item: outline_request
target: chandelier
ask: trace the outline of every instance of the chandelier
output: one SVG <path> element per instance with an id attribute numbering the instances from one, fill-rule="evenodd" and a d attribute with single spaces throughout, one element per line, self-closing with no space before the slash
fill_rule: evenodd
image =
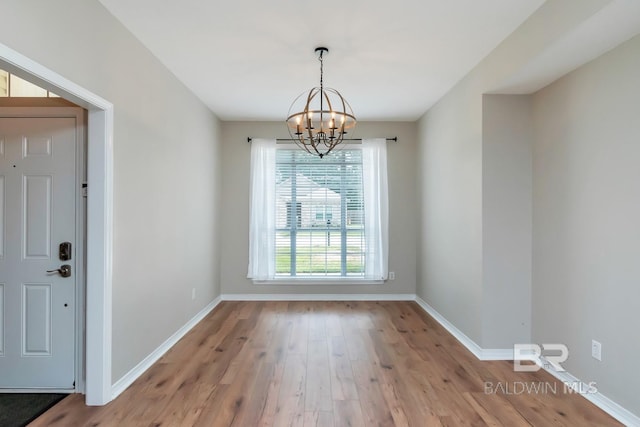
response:
<path id="1" fill-rule="evenodd" d="M 311 154 L 317 155 L 321 158 L 327 155 L 339 144 L 343 141 L 347 131 L 355 126 L 356 119 L 349 104 L 338 91 L 332 88 L 325 88 L 323 80 L 323 56 L 328 54 L 328 49 L 324 47 L 319 47 L 314 50 L 318 56 L 320 64 L 320 86 L 312 88 L 308 93 L 304 92 L 295 99 L 291 106 L 286 120 L 291 137 L 296 144 Z"/>

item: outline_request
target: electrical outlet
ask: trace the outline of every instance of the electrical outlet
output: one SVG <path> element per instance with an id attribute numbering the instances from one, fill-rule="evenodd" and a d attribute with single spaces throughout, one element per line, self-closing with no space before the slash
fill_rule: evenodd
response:
<path id="1" fill-rule="evenodd" d="M 195 300 L 196 296 L 196 289 L 194 288 L 192 288 L 192 300 Z"/>
<path id="2" fill-rule="evenodd" d="M 395 272 L 389 272 L 389 280 L 395 280 Z"/>
<path id="3" fill-rule="evenodd" d="M 592 357 L 599 361 L 603 360 L 602 359 L 602 347 L 601 343 L 595 340 L 592 340 L 592 347 L 591 345 L 592 353 Z"/>

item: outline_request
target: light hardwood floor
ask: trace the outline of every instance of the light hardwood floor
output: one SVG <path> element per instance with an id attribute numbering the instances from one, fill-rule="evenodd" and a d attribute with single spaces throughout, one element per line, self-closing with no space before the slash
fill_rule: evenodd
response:
<path id="1" fill-rule="evenodd" d="M 512 362 L 480 362 L 414 302 L 223 302 L 116 400 L 103 407 L 85 407 L 82 395 L 71 395 L 33 422 L 31 426 L 406 426 L 502 425 L 507 426 L 566 426 L 621 425 L 580 396 L 566 393 L 562 384 L 543 371 L 532 373 L 514 372 Z M 519 393 L 520 387 L 538 388 L 527 393 Z"/>

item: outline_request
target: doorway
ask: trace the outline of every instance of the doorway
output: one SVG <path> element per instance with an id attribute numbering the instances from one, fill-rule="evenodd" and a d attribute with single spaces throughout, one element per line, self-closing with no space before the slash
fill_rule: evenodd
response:
<path id="1" fill-rule="evenodd" d="M 113 217 L 113 104 L 8 47 L 0 43 L 0 67 L 54 93 L 88 110 L 87 142 L 87 175 L 88 189 L 86 225 L 87 229 L 86 256 L 86 341 L 84 347 L 86 376 L 85 383 L 86 405 L 103 405 L 112 400 L 111 355 L 111 320 Z"/>

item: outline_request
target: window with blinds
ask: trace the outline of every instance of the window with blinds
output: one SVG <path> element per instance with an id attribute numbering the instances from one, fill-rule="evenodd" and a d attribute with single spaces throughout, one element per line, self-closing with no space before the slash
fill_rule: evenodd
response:
<path id="1" fill-rule="evenodd" d="M 363 277 L 365 260 L 364 210 L 362 172 L 362 152 L 358 149 L 347 149 L 335 152 L 322 159 L 299 149 L 276 149 L 276 243 L 275 264 L 276 277 Z"/>

